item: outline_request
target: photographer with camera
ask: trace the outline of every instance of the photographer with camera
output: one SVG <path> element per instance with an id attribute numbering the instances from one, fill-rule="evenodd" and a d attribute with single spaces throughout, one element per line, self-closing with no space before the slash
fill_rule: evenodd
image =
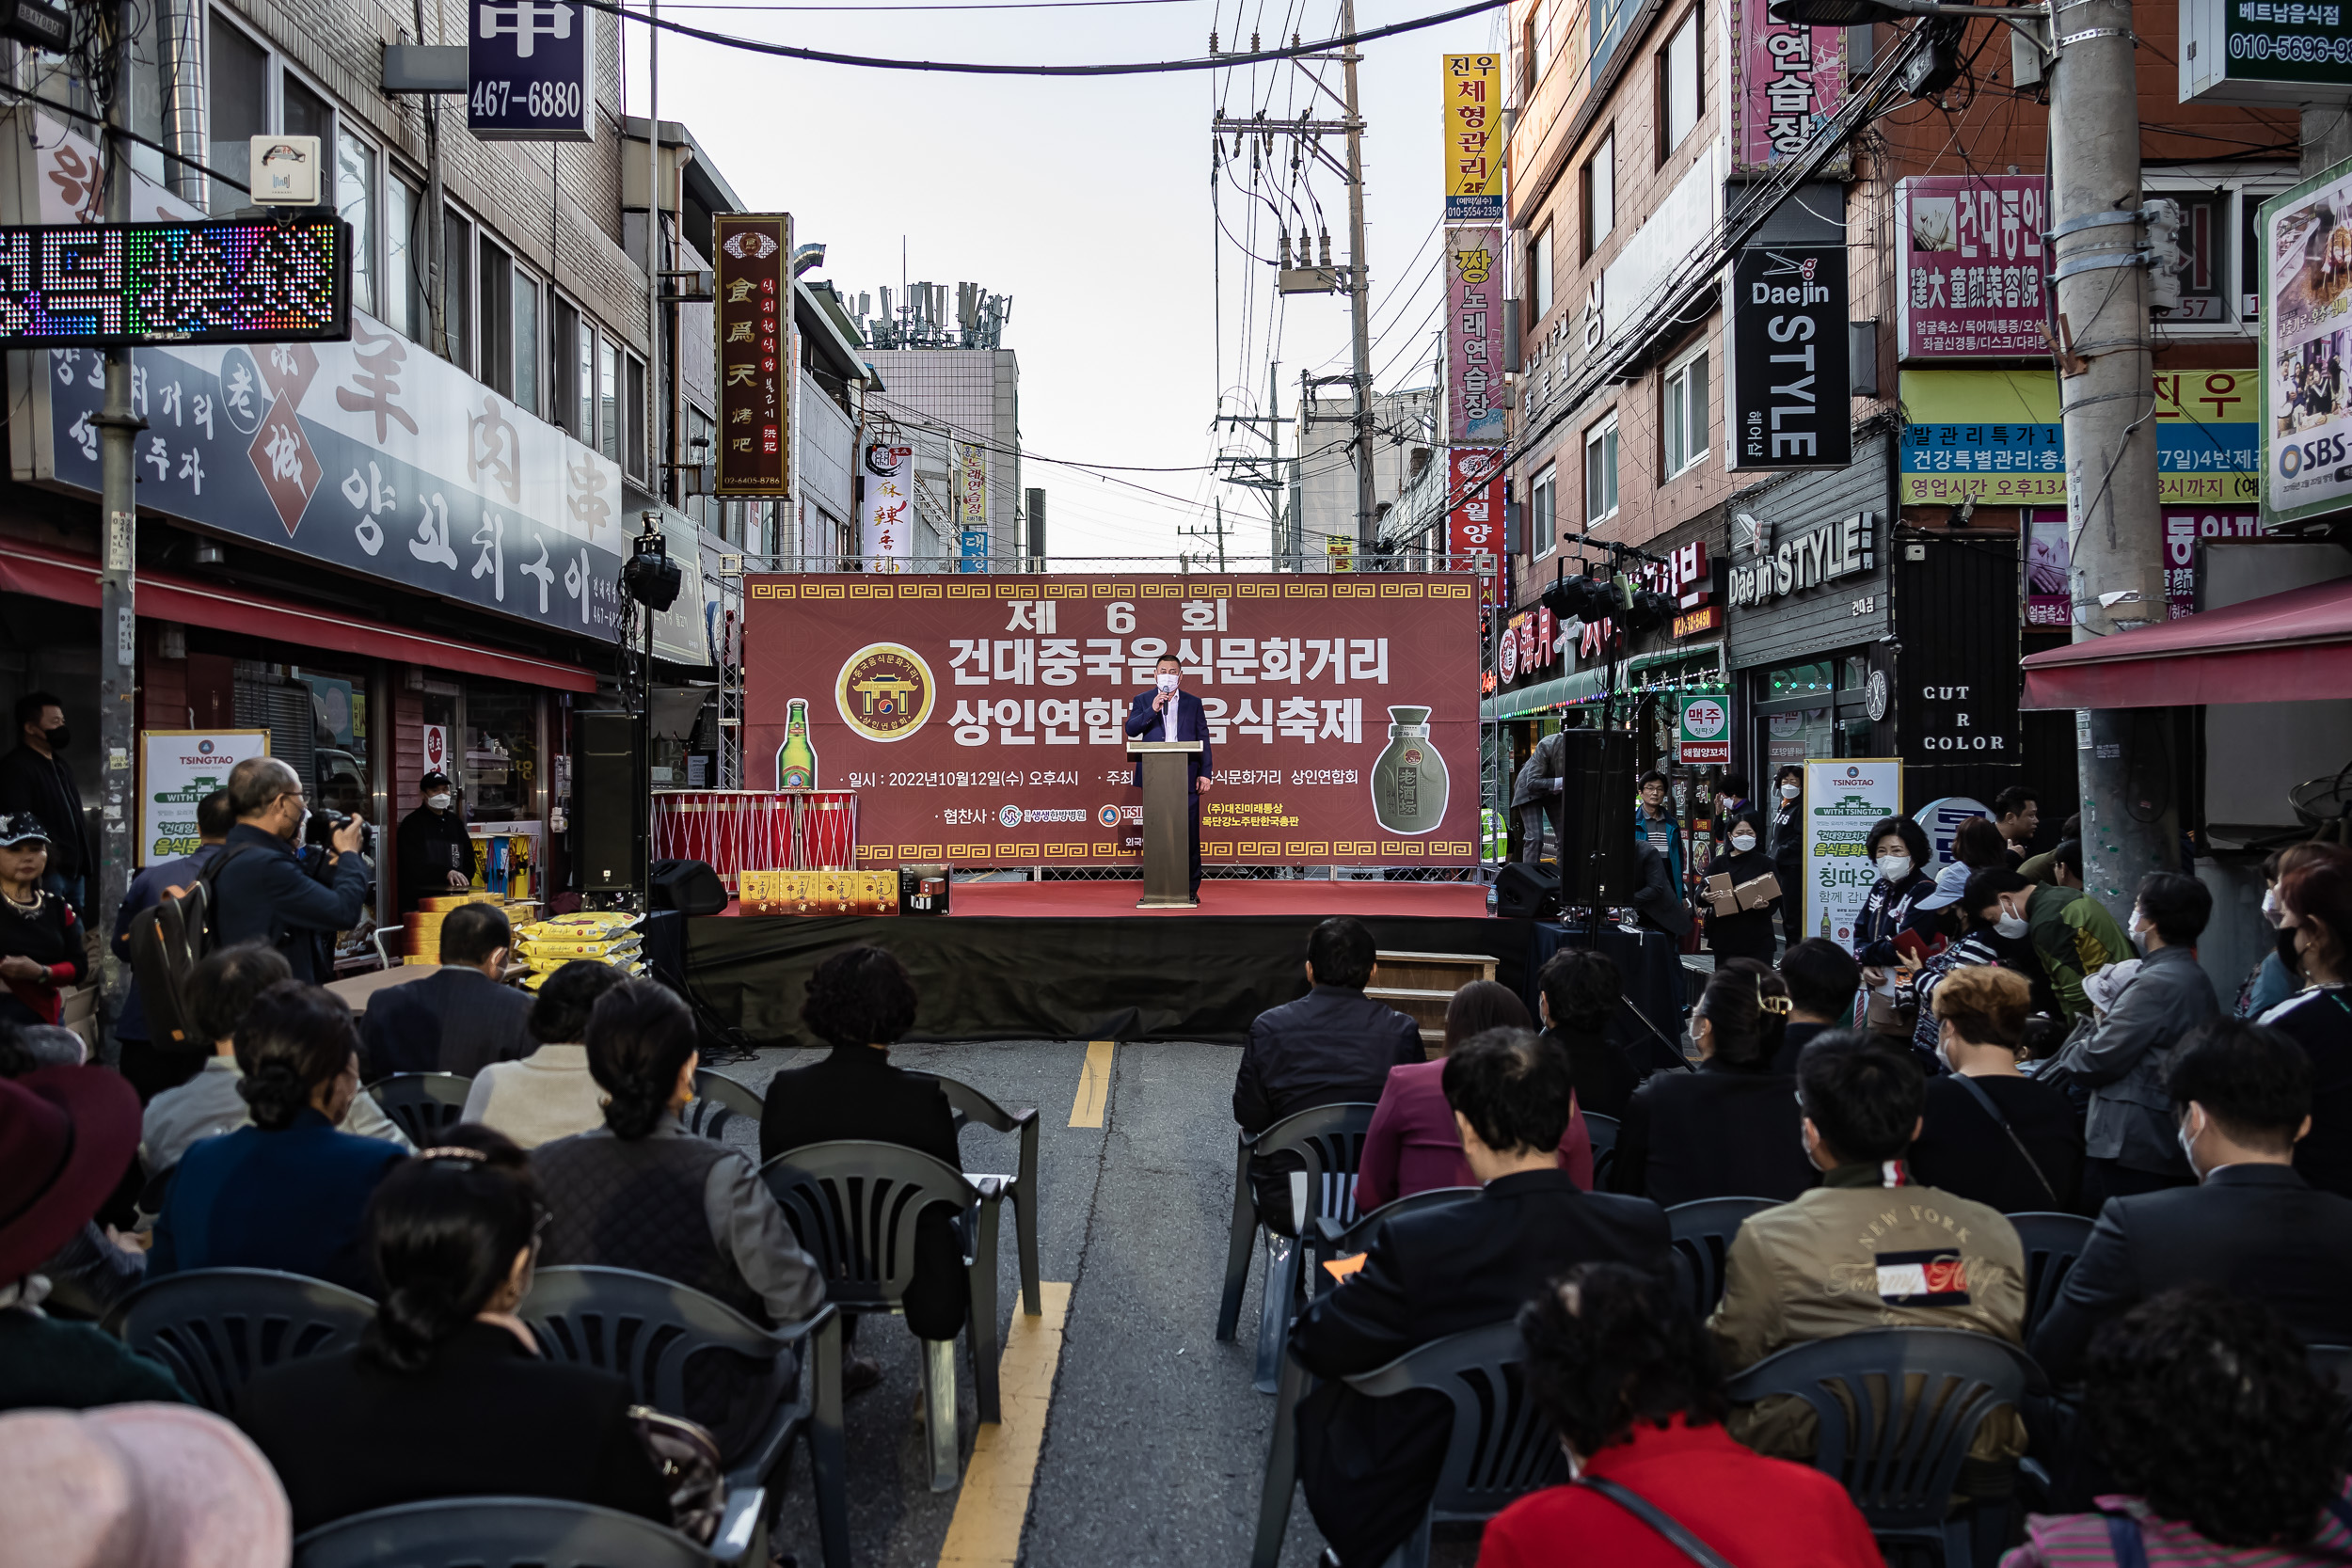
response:
<path id="1" fill-rule="evenodd" d="M 314 984 L 328 978 L 319 954 L 335 933 L 357 927 L 367 906 L 368 870 L 359 851 L 367 825 L 356 816 L 345 817 L 328 837 L 325 858 L 314 870 L 295 852 L 310 815 L 300 776 L 281 759 L 262 755 L 240 761 L 230 772 L 228 788 L 236 824 L 205 874 L 211 885 L 215 946 L 258 940 L 282 952 L 295 980 Z"/>

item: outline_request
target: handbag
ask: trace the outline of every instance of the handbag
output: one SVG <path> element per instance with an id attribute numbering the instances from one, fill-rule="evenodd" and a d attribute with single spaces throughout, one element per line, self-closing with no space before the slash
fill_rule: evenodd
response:
<path id="1" fill-rule="evenodd" d="M 1955 1073 L 1949 1076 L 1969 1094 L 2008 1137 L 2043 1189 L 2054 1208 L 2058 1205 L 2058 1197 L 2054 1186 L 1988 1091 L 1967 1075 Z"/>
<path id="2" fill-rule="evenodd" d="M 714 1538 L 724 1513 L 726 1485 L 719 1448 L 713 1435 L 698 1423 L 640 1404 L 628 1409 L 640 1443 L 661 1476 L 669 1495 L 674 1529 L 699 1544 L 707 1545 Z"/>
<path id="3" fill-rule="evenodd" d="M 1732 1564 L 1667 1513 L 1627 1487 L 1603 1478 L 1586 1475 L 1578 1477 L 1571 1484 L 1588 1489 L 1611 1500 L 1643 1521 L 1700 1568 L 1733 1568 Z"/>

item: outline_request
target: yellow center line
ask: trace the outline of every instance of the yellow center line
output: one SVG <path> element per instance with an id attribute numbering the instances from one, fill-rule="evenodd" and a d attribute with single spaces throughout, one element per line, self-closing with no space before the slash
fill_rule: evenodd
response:
<path id="1" fill-rule="evenodd" d="M 1099 1040 L 1089 1042 L 1069 1124 L 1073 1128 L 1099 1128 L 1103 1126 L 1111 1077 L 1115 1047 L 1112 1041 Z"/>
<path id="2" fill-rule="evenodd" d="M 1072 1285 L 1065 1282 L 1041 1282 L 1041 1316 L 1016 1313 L 999 1363 L 1002 1422 L 979 1426 L 940 1557 L 938 1568 L 1013 1568 L 1018 1556 L 1059 1356 Z M 1097 1042 L 1107 1055 L 1107 1042 Z"/>

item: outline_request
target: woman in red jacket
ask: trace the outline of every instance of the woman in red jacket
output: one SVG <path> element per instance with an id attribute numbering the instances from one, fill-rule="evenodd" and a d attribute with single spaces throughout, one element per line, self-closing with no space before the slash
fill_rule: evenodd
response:
<path id="1" fill-rule="evenodd" d="M 1560 1431 L 1575 1481 L 1522 1497 L 1486 1525 L 1478 1568 L 1690 1568 L 1694 1560 L 1666 1533 L 1683 1530 L 1739 1568 L 1882 1568 L 1882 1557 L 1865 1519 L 1835 1480 L 1809 1467 L 1756 1455 L 1726 1433 L 1724 1378 L 1712 1344 L 1677 1289 L 1649 1274 L 1619 1262 L 1581 1264 L 1520 1312 L 1519 1325 L 1530 1353 L 1526 1371 L 1533 1395 Z"/>

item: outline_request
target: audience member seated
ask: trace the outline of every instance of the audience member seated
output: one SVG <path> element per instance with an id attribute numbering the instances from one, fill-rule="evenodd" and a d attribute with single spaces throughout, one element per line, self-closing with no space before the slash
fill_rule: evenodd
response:
<path id="1" fill-rule="evenodd" d="M 2296 1146 L 2295 1166 L 2313 1187 L 2352 1197 L 2352 855 L 2332 847 L 2329 854 L 2306 858 L 2282 876 L 2280 893 L 2283 934 L 2289 937 L 2305 989 L 2261 1014 L 2261 1022 L 2293 1038 L 2311 1059 L 2313 1074 L 2311 1132 Z"/>
<path id="2" fill-rule="evenodd" d="M 288 979 L 263 990 L 236 1025 L 232 1041 L 242 1077 L 236 1087 L 250 1110 L 252 1125 L 194 1145 L 183 1155 L 154 1228 L 149 1273 L 153 1278 L 183 1270 L 238 1266 L 274 1269 L 318 1277 L 373 1296 L 378 1288 L 362 1247 L 361 1223 L 371 1193 L 404 1152 L 395 1145 L 338 1131 L 358 1093 L 358 1036 L 343 1000 L 316 986 Z"/>
<path id="3" fill-rule="evenodd" d="M 213 1054 L 187 1083 L 159 1094 L 149 1104 L 143 1117 L 141 1157 L 150 1176 L 174 1168 L 190 1145 L 251 1125 L 250 1107 L 239 1089 L 244 1078 L 234 1049 L 234 1031 L 261 994 L 292 975 L 283 955 L 256 941 L 214 950 L 197 963 L 184 985 L 183 1007 L 198 1037 L 213 1041 Z M 351 1134 L 386 1141 L 406 1153 L 414 1146 L 369 1095 L 362 1093 L 353 1099 L 342 1128 Z"/>
<path id="4" fill-rule="evenodd" d="M 1580 1106 L 1584 1112 L 1622 1118 L 1627 1104 L 1643 1077 L 1647 1053 L 1634 1053 L 1606 1037 L 1623 1004 L 1623 979 L 1617 964 L 1604 954 L 1585 948 L 1563 948 L 1543 965 L 1537 980 L 1540 1020 L 1545 1037 L 1565 1051 Z"/>
<path id="5" fill-rule="evenodd" d="M 589 1069 L 583 1033 L 596 1000 L 628 977 L 620 970 L 597 961 L 578 958 L 559 967 L 539 990 L 529 1012 L 529 1029 L 539 1047 L 517 1061 L 491 1063 L 474 1076 L 463 1112 L 463 1120 L 492 1127 L 526 1148 L 591 1130 L 603 1124 L 602 1095 Z"/>
<path id="6" fill-rule="evenodd" d="M 447 913 L 439 929 L 440 966 L 424 978 L 377 990 L 371 996 L 361 1027 L 366 1074 L 370 1081 L 400 1072 L 446 1072 L 471 1078 L 490 1064 L 520 1058 L 533 1048 L 527 1022 L 533 1007 L 531 994 L 502 982 L 513 939 L 505 911 L 490 903 L 469 903 Z"/>
<path id="7" fill-rule="evenodd" d="M 1427 1507 L 1450 1433 L 1450 1409 L 1442 1396 L 1426 1391 L 1382 1400 L 1360 1395 L 1338 1379 L 1372 1370 L 1431 1339 L 1512 1319 L 1553 1279 L 1581 1261 L 1620 1261 L 1660 1273 L 1670 1268 L 1668 1229 L 1661 1211 L 1645 1199 L 1582 1193 L 1558 1165 L 1557 1149 L 1570 1112 L 1571 1086 L 1565 1057 L 1526 1030 L 1500 1029 L 1476 1037 L 1446 1057 L 1441 1080 L 1470 1169 L 1486 1190 L 1476 1198 L 1392 1219 L 1376 1228 L 1361 1269 L 1311 1304 L 1294 1327 L 1290 1352 L 1322 1382 L 1296 1413 L 1299 1471 L 1313 1515 L 1343 1568 L 1379 1563 L 1415 1528 Z"/>
<path id="8" fill-rule="evenodd" d="M 26 1411 L 0 1418 L 0 1472 L 9 1479 L 0 1493 L 0 1559 L 39 1568 L 285 1568 L 293 1551 L 290 1513 L 283 1489 L 262 1455 L 233 1425 L 219 1416 L 176 1404 L 125 1404 L 77 1414 L 56 1410 Z"/>
<path id="9" fill-rule="evenodd" d="M 1521 1497 L 1485 1526 L 1478 1568 L 1690 1568 L 1691 1559 L 1618 1497 L 1617 1488 L 1659 1511 L 1740 1568 L 1881 1568 L 1882 1558 L 1867 1522 L 1837 1481 L 1810 1468 L 1757 1455 L 1728 1436 L 1724 1376 L 1713 1346 L 1679 1291 L 1657 1276 L 1616 1263 L 1580 1264 L 1521 1310 L 1529 1392 L 1559 1432 L 1578 1481 Z"/>
<path id="10" fill-rule="evenodd" d="M 801 1017 L 811 1032 L 832 1047 L 827 1057 L 810 1066 L 776 1074 L 767 1092 L 759 1137 L 763 1162 L 808 1145 L 832 1141 L 865 1141 L 902 1145 L 961 1170 L 952 1109 L 936 1081 L 910 1074 L 889 1062 L 889 1048 L 914 1025 L 919 998 L 900 960 L 883 949 L 865 945 L 835 954 L 819 965 L 808 982 Z M 916 1220 L 914 1270 L 901 1305 L 909 1329 L 919 1338 L 951 1340 L 961 1328 L 969 1304 L 963 1245 L 948 1208 L 930 1205 Z M 845 1390 L 869 1387 L 881 1375 L 877 1364 L 860 1357 L 845 1366 Z"/>
<path id="11" fill-rule="evenodd" d="M 1614 1191 L 1647 1196 L 1663 1207 L 1711 1197 L 1741 1196 L 1786 1201 L 1819 1180 L 1802 1147 L 1793 1077 L 1772 1070 L 1792 1003 L 1779 974 L 1755 959 L 1736 958 L 1719 963 L 1690 1020 L 1689 1034 L 1700 1061 L 1696 1073 L 1655 1073 L 1632 1094 L 1623 1117 L 1612 1176 Z"/>
<path id="12" fill-rule="evenodd" d="M 1914 1180 L 1972 1199 L 2003 1213 L 2076 1210 L 2084 1143 L 2075 1111 L 2061 1090 L 2025 1076 L 2018 1070 L 2031 987 L 2019 972 L 1987 965 L 1963 969 L 1946 975 L 1930 996 L 1939 1055 L 1947 1070 L 1925 1085 L 1922 1129 L 1908 1156 Z"/>
<path id="13" fill-rule="evenodd" d="M 2178 1042 L 2192 1029 L 2219 1013 L 2218 999 L 2193 949 L 2213 910 L 2211 893 L 2198 878 L 2158 871 L 2142 879 L 2131 921 L 2131 932 L 2145 955 L 2138 969 L 2088 1035 L 2077 1035 L 2056 1060 L 2058 1068 L 2090 1091 L 2083 1200 L 2092 1207 L 2108 1197 L 2194 1184 L 2196 1177 L 2182 1155 L 2164 1082 L 2165 1069 Z"/>
<path id="14" fill-rule="evenodd" d="M 1730 1371 L 1738 1372 L 1786 1346 L 1870 1328 L 1910 1326 L 1964 1328 L 2018 1341 L 2024 1325 L 2026 1259 L 2015 1230 L 1999 1212 L 1953 1194 L 1912 1183 L 1901 1161 L 1922 1126 L 1923 1077 L 1906 1046 L 1847 1030 L 1817 1037 L 1804 1050 L 1798 1075 L 1804 1146 L 1822 1183 L 1790 1202 L 1749 1216 L 1734 1238 L 1726 1257 L 1724 1294 L 1708 1323 Z M 1779 1396 L 1734 1412 L 1730 1430 L 1757 1451 L 1791 1459 L 1809 1458 L 1815 1449 L 1814 1412 L 1794 1396 Z M 2025 1449 L 2022 1422 L 2006 1408 L 1988 1417 L 1977 1434 L 1971 1456 L 1983 1462 L 2010 1460 Z"/>
<path id="15" fill-rule="evenodd" d="M 666 1484 L 640 1443 L 630 1415 L 631 1388 L 612 1371 L 543 1359 L 516 1309 L 528 1293 L 548 1215 L 522 1151 L 485 1129 L 458 1128 L 456 1141 L 399 1162 L 378 1188 L 369 1217 L 369 1270 L 384 1286 L 375 1316 L 357 1348 L 279 1365 L 252 1378 L 243 1392 L 237 1418 L 285 1482 L 297 1533 L 363 1511 L 436 1498 L 469 1496 L 542 1497 L 593 1503 L 671 1523 Z"/>
<path id="16" fill-rule="evenodd" d="M 1787 946 L 1777 967 L 1788 992 L 1792 1008 L 1772 1069 L 1794 1078 L 1802 1048 L 1823 1031 L 1851 1027 L 1854 1001 L 1861 985 L 1861 966 L 1846 949 L 1827 938 L 1811 937 Z"/>
<path id="17" fill-rule="evenodd" d="M 2296 1143 L 2311 1123 L 2312 1072 L 2304 1053 L 2277 1030 L 2237 1020 L 2215 1019 L 2197 1029 L 2176 1049 L 2168 1083 L 2178 1137 L 2201 1180 L 2199 1185 L 2108 1198 L 2090 1239 L 2034 1337 L 2030 1350 L 2054 1381 L 2071 1381 L 2082 1374 L 2085 1349 L 2100 1324 L 2169 1288 L 2190 1284 L 2218 1284 L 2265 1304 L 2309 1343 L 2352 1344 L 2352 1198 L 2313 1189 L 2292 1164 Z"/>
<path id="18" fill-rule="evenodd" d="M 184 1397 L 168 1370 L 88 1324 L 57 1320 L 41 1309 L 52 1285 L 44 1270 L 64 1246 L 82 1234 L 131 1164 L 137 1137 L 138 1103 L 135 1090 L 114 1070 L 96 1067 L 43 1067 L 0 1080 L 0 1411 L 47 1407 L 70 1409 L 147 1401 L 177 1402 Z M 10 1470 L 0 1496 L 21 1489 L 22 1477 Z"/>
<path id="19" fill-rule="evenodd" d="M 49 1314 L 78 1321 L 97 1321 L 144 1281 L 147 1259 L 143 1244 L 124 1239 L 115 1227 L 96 1218 L 86 1221 L 67 1242 L 33 1272 L 46 1279 L 49 1289 L 42 1307 Z M 46 1067 L 78 1068 L 85 1065 L 86 1047 L 80 1037 L 68 1028 L 45 1025 L 15 1027 L 0 1022 L 0 1079 L 18 1079 Z"/>
<path id="20" fill-rule="evenodd" d="M 2294 1334 L 2262 1303 L 2204 1285 L 2168 1290 L 2104 1327 L 2090 1344 L 2084 1415 L 2088 1439 L 2112 1477 L 2114 1492 L 2095 1498 L 2096 1513 L 2029 1516 L 2026 1544 L 2004 1557 L 2004 1568 L 2200 1568 L 2229 1563 L 2280 1568 L 2352 1560 L 2352 1500 L 2346 1497 L 2342 1395 L 2312 1369 Z"/>
<path id="21" fill-rule="evenodd" d="M 1359 1165 L 1356 1191 L 1358 1209 L 1363 1213 L 1423 1190 L 1471 1185 L 1472 1179 L 1442 1090 L 1442 1059 L 1392 1067 L 1369 1128 Z M 1462 985 L 1450 1000 L 1445 1020 L 1445 1050 L 1449 1054 L 1466 1040 L 1495 1027 L 1531 1028 L 1533 1022 L 1518 994 L 1499 982 L 1480 980 Z M 1582 1190 L 1592 1189 L 1593 1159 L 1589 1137 L 1572 1096 L 1569 1126 L 1560 1145 L 1561 1164 Z"/>

